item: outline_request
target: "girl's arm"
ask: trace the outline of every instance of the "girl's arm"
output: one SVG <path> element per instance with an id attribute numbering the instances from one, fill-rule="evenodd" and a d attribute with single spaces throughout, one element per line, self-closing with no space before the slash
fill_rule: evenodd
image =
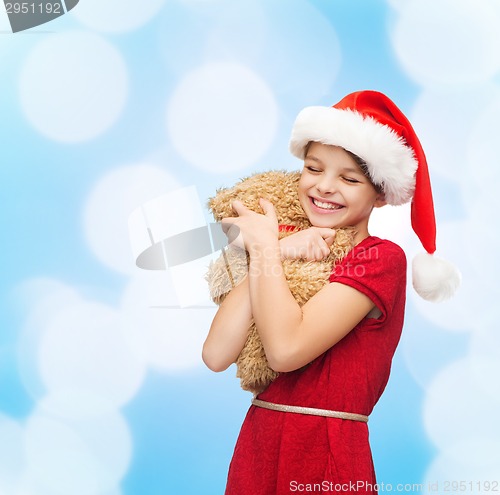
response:
<path id="1" fill-rule="evenodd" d="M 277 372 L 293 371 L 307 364 L 334 345 L 352 330 L 375 306 L 369 298 L 354 288 L 338 283 L 331 283 L 327 285 L 300 308 L 291 294 L 283 274 L 278 249 L 274 254 L 268 245 L 265 256 L 251 256 L 249 279 L 250 296 L 255 323 L 262 341 L 270 367 Z"/>
<path id="2" fill-rule="evenodd" d="M 252 321 L 252 314 L 250 302 L 248 277 L 247 276 L 235 287 L 234 287 L 221 304 L 217 312 L 211 325 L 209 333 L 203 347 L 202 354 L 202 358 L 209 369 L 216 372 L 223 371 L 236 361 L 245 344 Z"/>
<path id="3" fill-rule="evenodd" d="M 260 215 L 250 211 L 239 202 L 234 202 L 233 207 L 240 217 L 226 221 L 238 226 L 242 232 L 245 244 L 250 254 L 250 263 L 248 279 L 251 310 L 271 368 L 279 372 L 291 371 L 297 369 L 310 362 L 339 341 L 361 321 L 375 306 L 371 299 L 355 289 L 338 283 L 330 283 L 300 308 L 290 292 L 282 269 L 281 256 L 277 234 L 277 221 L 272 204 L 264 200 L 260 201 L 266 215 Z"/>
<path id="4" fill-rule="evenodd" d="M 221 305 L 213 321 L 207 338 L 203 347 L 202 358 L 206 365 L 213 371 L 223 371 L 236 361 L 246 341 L 248 330 L 253 320 L 250 300 L 248 279 L 246 276 L 243 281 L 228 294 Z M 335 231 L 331 229 L 321 229 L 313 227 L 294 234 L 283 239 L 279 242 L 281 259 L 286 258 L 292 259 L 303 258 L 307 260 L 318 260 L 327 256 L 331 252 L 329 247 L 333 242 Z"/>
<path id="5" fill-rule="evenodd" d="M 318 261 L 327 257 L 330 253 L 330 248 L 334 241 L 335 237 L 335 230 L 330 228 L 311 227 L 292 234 L 284 238 L 279 241 L 281 254 L 282 259 L 302 259 L 310 261 Z"/>

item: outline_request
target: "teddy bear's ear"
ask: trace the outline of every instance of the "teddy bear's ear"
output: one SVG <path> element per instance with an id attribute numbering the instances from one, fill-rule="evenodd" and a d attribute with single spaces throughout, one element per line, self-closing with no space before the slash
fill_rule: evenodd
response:
<path id="1" fill-rule="evenodd" d="M 245 206 L 253 210 L 262 212 L 258 202 L 259 197 L 266 189 L 262 179 L 263 174 L 258 173 L 242 179 L 232 187 L 228 188 L 221 188 L 217 190 L 216 195 L 208 200 L 208 208 L 212 213 L 216 221 L 220 221 L 222 218 L 236 216 L 232 208 L 232 204 L 235 199 L 241 200 Z"/>
<path id="2" fill-rule="evenodd" d="M 233 188 L 222 188 L 217 190 L 216 195 L 210 198 L 207 203 L 208 208 L 212 213 L 215 221 L 221 221 L 222 218 L 234 216 L 236 215 L 232 209 L 232 202 L 235 198 Z"/>
<path id="3" fill-rule="evenodd" d="M 232 208 L 232 204 L 235 199 L 240 200 L 247 208 L 259 213 L 264 213 L 259 203 L 259 198 L 266 198 L 274 205 L 279 223 L 294 225 L 300 228 L 306 228 L 310 225 L 300 203 L 298 195 L 298 184 L 300 177 L 300 172 L 289 172 L 281 170 L 275 170 L 261 173 L 257 173 L 243 179 L 232 187 L 219 189 L 214 197 L 209 199 L 208 206 L 214 217 L 215 221 L 219 221 L 223 218 L 237 216 Z"/>

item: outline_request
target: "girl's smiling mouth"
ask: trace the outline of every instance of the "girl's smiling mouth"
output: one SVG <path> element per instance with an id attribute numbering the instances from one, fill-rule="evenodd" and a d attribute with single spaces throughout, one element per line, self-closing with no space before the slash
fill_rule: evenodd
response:
<path id="1" fill-rule="evenodd" d="M 344 205 L 328 201 L 321 200 L 310 196 L 310 200 L 313 207 L 316 211 L 327 212 L 337 211 L 345 207 L 344 206 Z"/>

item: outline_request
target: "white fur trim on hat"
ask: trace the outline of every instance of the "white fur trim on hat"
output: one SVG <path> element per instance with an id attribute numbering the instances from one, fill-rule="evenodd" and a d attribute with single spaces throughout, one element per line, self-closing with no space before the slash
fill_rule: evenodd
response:
<path id="1" fill-rule="evenodd" d="M 297 117 L 293 127 L 290 145 L 291 152 L 300 159 L 304 159 L 304 154 L 307 144 L 312 141 L 341 147 L 355 154 L 365 161 L 373 183 L 382 187 L 388 204 L 401 205 L 411 200 L 415 187 L 415 174 L 418 164 L 413 151 L 398 134 L 389 127 L 378 122 L 370 116 L 364 116 L 357 111 L 336 109 L 332 107 L 313 106 L 303 109 Z"/>
<path id="2" fill-rule="evenodd" d="M 419 253 L 414 258 L 412 264 L 412 280 L 414 289 L 423 299 L 434 302 L 440 302 L 448 299 L 453 296 L 460 284 L 461 280 L 461 274 L 453 264 L 441 258 L 438 258 L 428 253 Z"/>

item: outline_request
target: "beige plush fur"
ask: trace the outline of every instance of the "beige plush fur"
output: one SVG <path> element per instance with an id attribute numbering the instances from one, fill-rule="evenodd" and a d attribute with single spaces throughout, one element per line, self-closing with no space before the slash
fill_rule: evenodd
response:
<path id="1" fill-rule="evenodd" d="M 303 230 L 311 226 L 299 202 L 298 191 L 299 172 L 273 171 L 255 174 L 242 180 L 233 187 L 218 190 L 215 196 L 209 200 L 208 205 L 216 221 L 236 215 L 231 206 L 235 199 L 242 201 L 244 205 L 256 212 L 262 213 L 258 198 L 264 197 L 273 203 L 280 224 L 293 225 Z M 327 283 L 334 264 L 339 262 L 353 247 L 354 228 L 338 229 L 329 257 L 321 261 L 284 260 L 283 265 L 286 278 L 291 292 L 300 307 Z M 254 324 L 252 322 L 245 345 L 237 361 L 237 376 L 241 381 L 241 387 L 254 393 L 262 392 L 278 374 L 268 366 L 265 352 Z M 218 260 L 210 265 L 207 275 L 211 296 L 216 304 L 220 304 L 230 290 L 242 280 L 248 269 L 247 255 L 245 251 L 236 247 L 227 247 Z M 293 232 L 280 232 L 281 238 Z"/>

